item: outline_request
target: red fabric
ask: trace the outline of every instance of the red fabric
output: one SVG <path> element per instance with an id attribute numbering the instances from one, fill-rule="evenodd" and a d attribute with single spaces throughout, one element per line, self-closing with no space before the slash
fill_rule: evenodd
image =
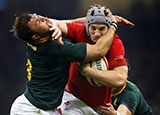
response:
<path id="1" fill-rule="evenodd" d="M 61 108 L 58 108 L 57 111 L 58 113 L 62 114 Z"/>
<path id="2" fill-rule="evenodd" d="M 109 62 L 109 69 L 112 69 L 119 66 L 128 65 L 124 56 L 125 56 L 125 52 L 123 44 L 121 40 L 118 35 L 115 35 L 112 45 L 109 51 L 106 56 Z"/>
<path id="3" fill-rule="evenodd" d="M 67 87 L 65 90 L 71 93 L 84 102 L 88 105 L 92 107 L 98 106 L 100 105 L 104 105 L 107 103 L 111 102 L 111 88 L 104 86 L 104 85 L 100 87 L 93 85 L 95 86 L 90 85 L 90 84 L 85 77 L 80 74 L 79 69 L 78 63 L 74 62 L 72 64 L 71 62 L 69 81 L 68 79 Z M 112 46 L 111 47 L 109 51 L 106 55 L 106 57 L 109 63 L 109 69 L 113 69 L 113 68 L 118 66 L 127 65 L 127 63 L 124 57 L 124 47 L 121 40 L 118 36 L 119 35 L 115 35 Z M 67 23 L 68 30 L 67 37 L 68 38 L 70 38 L 71 42 L 76 43 L 84 42 L 91 43 L 91 42 L 88 37 L 86 32 L 85 25 L 83 24 Z"/>

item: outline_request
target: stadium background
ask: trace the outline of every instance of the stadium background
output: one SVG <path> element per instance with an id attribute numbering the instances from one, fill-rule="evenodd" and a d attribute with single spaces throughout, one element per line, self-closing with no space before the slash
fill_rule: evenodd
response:
<path id="1" fill-rule="evenodd" d="M 15 18 L 14 16 L 16 12 L 27 11 L 33 13 L 35 12 L 39 14 L 57 19 L 69 19 L 87 15 L 86 14 L 87 10 L 92 4 L 99 3 L 106 6 L 110 8 L 113 14 L 117 14 L 123 16 L 128 19 L 135 23 L 135 28 L 123 27 L 119 27 L 117 32 L 122 39 L 123 40 L 126 52 L 126 57 L 131 67 L 129 74 L 129 79 L 138 85 L 144 96 L 147 101 L 152 108 L 155 115 L 159 114 L 160 103 L 159 99 L 160 95 L 159 87 L 160 73 L 159 67 L 160 63 L 159 61 L 160 57 L 160 37 L 159 39 L 160 17 L 159 13 L 160 9 L 160 0 L 31 0 L 0 0 L 0 47 L 1 51 L 0 56 L 0 114 L 5 115 L 9 115 L 9 111 L 12 103 L 17 96 L 23 93 L 24 89 L 25 89 L 26 73 L 25 65 L 26 61 L 25 52 L 25 47 L 24 42 L 19 40 L 15 39 L 9 31 L 12 27 L 13 21 Z"/>

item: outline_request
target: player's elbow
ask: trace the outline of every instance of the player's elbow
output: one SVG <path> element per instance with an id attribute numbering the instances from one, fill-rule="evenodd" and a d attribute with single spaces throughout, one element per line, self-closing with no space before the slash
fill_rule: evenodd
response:
<path id="1" fill-rule="evenodd" d="M 126 82 L 127 80 L 124 76 L 123 78 L 120 76 L 116 76 L 116 78 L 115 79 L 110 81 L 111 82 L 106 81 L 102 81 L 104 82 L 104 85 L 114 88 L 121 88 Z"/>
<path id="2" fill-rule="evenodd" d="M 120 87 L 124 86 L 125 82 L 126 84 L 127 79 L 123 79 L 121 80 L 117 83 L 117 87 Z"/>
<path id="3" fill-rule="evenodd" d="M 126 83 L 128 76 L 128 67 L 126 66 L 121 66 L 119 67 L 114 68 L 115 75 L 116 77 L 115 76 L 116 81 L 115 79 L 116 83 L 115 81 L 116 87 L 121 87 Z"/>
<path id="4" fill-rule="evenodd" d="M 124 76 L 120 75 L 119 78 L 115 84 L 116 89 L 117 88 L 121 87 L 125 84 L 127 80 L 127 76 Z"/>

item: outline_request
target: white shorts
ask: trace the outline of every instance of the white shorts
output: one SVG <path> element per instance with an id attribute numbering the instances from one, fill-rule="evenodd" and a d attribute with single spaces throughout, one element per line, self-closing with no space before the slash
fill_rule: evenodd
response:
<path id="1" fill-rule="evenodd" d="M 58 107 L 59 109 L 62 113 L 62 115 L 99 115 L 98 113 L 94 111 L 91 107 L 87 105 L 79 99 L 74 96 L 71 94 L 65 91 L 63 97 L 62 104 Z"/>
<path id="2" fill-rule="evenodd" d="M 45 111 L 36 107 L 32 105 L 24 95 L 23 93 L 21 96 L 17 97 L 13 104 L 12 105 L 10 112 L 10 115 L 61 115 L 57 112 L 56 108 L 55 110 Z"/>

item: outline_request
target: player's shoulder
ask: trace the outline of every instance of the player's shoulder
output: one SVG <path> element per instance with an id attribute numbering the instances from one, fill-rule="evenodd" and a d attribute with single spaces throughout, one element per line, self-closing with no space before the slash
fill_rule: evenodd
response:
<path id="1" fill-rule="evenodd" d="M 120 37 L 116 34 L 115 34 L 112 45 L 112 48 L 117 48 L 117 46 L 123 46 L 123 43 Z"/>
<path id="2" fill-rule="evenodd" d="M 138 95 L 140 94 L 140 90 L 139 89 L 133 82 L 127 81 L 126 89 L 127 91 L 128 92 Z"/>

